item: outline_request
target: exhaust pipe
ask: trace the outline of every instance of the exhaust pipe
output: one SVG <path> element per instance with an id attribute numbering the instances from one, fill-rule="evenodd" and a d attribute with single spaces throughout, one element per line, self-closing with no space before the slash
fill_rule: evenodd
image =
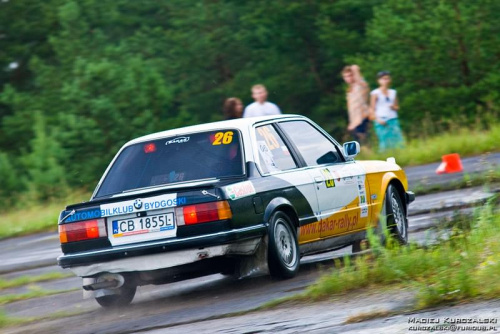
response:
<path id="1" fill-rule="evenodd" d="M 83 289 L 87 291 L 94 291 L 104 289 L 116 289 L 122 286 L 125 281 L 124 277 L 120 274 L 111 273 L 107 273 L 100 276 L 96 279 L 94 283 L 83 285 Z"/>

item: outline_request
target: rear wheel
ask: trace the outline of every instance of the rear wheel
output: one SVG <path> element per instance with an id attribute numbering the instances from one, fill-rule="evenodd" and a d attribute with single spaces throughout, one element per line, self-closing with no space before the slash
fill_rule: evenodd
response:
<path id="1" fill-rule="evenodd" d="M 300 259 L 298 252 L 299 249 L 296 234 L 293 229 L 291 219 L 284 213 L 280 211 L 276 211 L 272 216 L 270 220 L 269 227 L 268 263 L 271 276 L 279 278 L 291 278 L 295 276 L 298 271 Z"/>
<path id="2" fill-rule="evenodd" d="M 126 283 L 120 287 L 116 289 L 117 294 L 103 296 L 101 297 L 97 297 L 96 300 L 98 304 L 105 308 L 112 308 L 121 306 L 125 306 L 131 303 L 135 295 L 137 287 L 132 284 L 128 284 Z"/>

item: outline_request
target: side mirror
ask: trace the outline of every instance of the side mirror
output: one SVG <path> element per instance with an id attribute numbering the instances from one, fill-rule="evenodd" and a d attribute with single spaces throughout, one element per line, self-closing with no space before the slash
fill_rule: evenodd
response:
<path id="1" fill-rule="evenodd" d="M 347 142 L 343 144 L 344 155 L 349 158 L 352 158 L 359 154 L 360 150 L 360 144 L 356 141 L 350 141 L 352 142 Z"/>

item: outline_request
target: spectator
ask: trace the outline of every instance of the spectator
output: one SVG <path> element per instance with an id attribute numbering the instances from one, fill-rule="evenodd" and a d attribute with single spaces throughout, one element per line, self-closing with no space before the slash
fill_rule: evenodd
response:
<path id="1" fill-rule="evenodd" d="M 370 117 L 374 122 L 375 131 L 379 141 L 379 150 L 383 151 L 387 149 L 398 148 L 403 147 L 403 138 L 399 124 L 398 115 L 399 105 L 396 90 L 393 89 L 389 89 L 391 82 L 390 72 L 386 71 L 382 71 L 377 74 L 377 76 L 379 87 L 371 92 L 370 108 Z"/>
<path id="2" fill-rule="evenodd" d="M 268 94 L 267 90 L 265 86 L 260 84 L 252 86 L 251 93 L 252 91 L 252 98 L 256 101 L 246 107 L 243 116 L 244 118 L 261 116 L 272 115 L 276 115 L 281 114 L 279 107 L 273 103 L 267 101 Z"/>
<path id="3" fill-rule="evenodd" d="M 223 110 L 224 116 L 226 120 L 233 119 L 241 118 L 243 114 L 243 104 L 242 102 L 239 98 L 233 97 L 226 99 L 223 106 Z"/>
<path id="4" fill-rule="evenodd" d="M 342 74 L 343 79 L 348 85 L 346 96 L 349 123 L 347 129 L 355 140 L 361 143 L 365 143 L 367 135 L 369 120 L 369 114 L 368 99 L 369 87 L 362 76 L 358 65 L 353 65 L 344 67 Z"/>

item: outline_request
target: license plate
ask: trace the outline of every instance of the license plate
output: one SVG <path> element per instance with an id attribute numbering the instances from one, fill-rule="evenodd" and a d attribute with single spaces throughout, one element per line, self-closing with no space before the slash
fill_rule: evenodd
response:
<path id="1" fill-rule="evenodd" d="M 174 213 L 163 213 L 165 214 L 141 217 L 127 218 L 112 221 L 112 234 L 114 238 L 124 237 L 137 235 L 164 232 L 175 230 Z"/>

